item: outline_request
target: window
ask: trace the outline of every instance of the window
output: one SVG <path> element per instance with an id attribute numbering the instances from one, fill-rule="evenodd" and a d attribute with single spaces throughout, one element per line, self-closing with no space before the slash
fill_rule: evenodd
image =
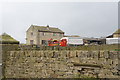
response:
<path id="1" fill-rule="evenodd" d="M 56 36 L 56 33 L 53 33 L 53 36 Z"/>
<path id="2" fill-rule="evenodd" d="M 45 36 L 45 33 L 43 31 L 42 35 Z"/>
<path id="3" fill-rule="evenodd" d="M 34 40 L 30 40 L 30 45 L 33 45 Z"/>
<path id="4" fill-rule="evenodd" d="M 62 36 L 62 34 L 59 34 L 59 36 Z"/>
<path id="5" fill-rule="evenodd" d="M 48 45 L 47 40 L 42 40 L 42 45 L 47 45 L 47 43 Z"/>
<path id="6" fill-rule="evenodd" d="M 33 35 L 33 32 L 31 32 L 31 35 Z"/>

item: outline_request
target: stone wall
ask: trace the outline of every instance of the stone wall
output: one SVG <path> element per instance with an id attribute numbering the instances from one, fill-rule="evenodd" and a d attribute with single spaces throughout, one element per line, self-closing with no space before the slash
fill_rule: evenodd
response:
<path id="1" fill-rule="evenodd" d="M 91 77 L 108 78 L 118 78 L 119 74 L 118 69 L 118 52 L 116 51 L 90 51 L 72 50 L 67 50 L 57 51 L 51 50 L 53 51 L 48 50 L 42 51 L 43 50 L 37 51 L 33 50 L 35 51 L 10 51 L 7 53 L 5 65 L 5 77 L 8 78 L 75 78 L 80 77 L 82 78 L 87 77 Z"/>

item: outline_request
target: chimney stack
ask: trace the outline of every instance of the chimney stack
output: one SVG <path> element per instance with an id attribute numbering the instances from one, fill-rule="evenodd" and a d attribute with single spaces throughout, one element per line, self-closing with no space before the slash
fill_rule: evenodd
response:
<path id="1" fill-rule="evenodd" d="M 49 25 L 46 26 L 49 27 Z"/>

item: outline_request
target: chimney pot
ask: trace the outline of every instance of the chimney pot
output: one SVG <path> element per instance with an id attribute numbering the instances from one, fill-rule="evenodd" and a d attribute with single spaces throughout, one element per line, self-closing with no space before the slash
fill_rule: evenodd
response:
<path id="1" fill-rule="evenodd" d="M 49 25 L 46 26 L 49 27 Z"/>

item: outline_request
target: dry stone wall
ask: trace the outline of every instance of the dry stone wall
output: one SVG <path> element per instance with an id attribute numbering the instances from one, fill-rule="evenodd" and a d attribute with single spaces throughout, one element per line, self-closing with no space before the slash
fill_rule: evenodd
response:
<path id="1" fill-rule="evenodd" d="M 5 77 L 8 78 L 75 78 L 82 77 L 80 78 L 87 77 L 91 77 L 108 78 L 117 78 L 119 77 L 118 64 L 118 52 L 116 51 L 87 51 L 75 50 L 69 51 L 71 50 L 53 51 L 47 50 L 43 51 L 42 50 L 38 51 L 10 51 L 7 53 L 5 65 Z"/>

